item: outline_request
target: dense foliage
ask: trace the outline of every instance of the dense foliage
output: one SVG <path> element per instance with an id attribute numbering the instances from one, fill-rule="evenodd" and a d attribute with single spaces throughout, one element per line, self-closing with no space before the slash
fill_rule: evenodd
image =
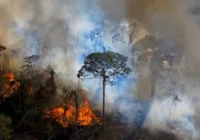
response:
<path id="1" fill-rule="evenodd" d="M 123 76 L 129 74 L 131 70 L 127 65 L 127 62 L 128 58 L 118 53 L 107 51 L 108 52 L 99 53 L 101 52 L 92 53 L 85 58 L 84 64 L 80 70 L 78 74 L 82 77 L 86 78 L 89 76 L 93 76 L 96 78 L 102 78 L 100 79 L 106 78 L 106 83 L 113 83 L 115 78 L 119 76 Z"/>

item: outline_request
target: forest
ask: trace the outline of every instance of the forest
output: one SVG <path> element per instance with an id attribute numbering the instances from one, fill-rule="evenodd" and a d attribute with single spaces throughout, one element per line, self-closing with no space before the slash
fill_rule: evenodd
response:
<path id="1" fill-rule="evenodd" d="M 145 114 L 144 110 L 138 110 L 139 117 L 134 120 L 134 124 L 130 125 L 128 121 L 122 121 L 120 116 L 124 116 L 119 112 L 106 113 L 106 104 L 105 99 L 106 89 L 106 85 L 111 85 L 115 87 L 116 77 L 122 77 L 130 74 L 131 70 L 127 64 L 128 58 L 119 53 L 109 51 L 105 52 L 98 52 L 89 54 L 85 59 L 83 66 L 77 73 L 78 82 L 77 87 L 62 85 L 61 95 L 57 93 L 57 83 L 56 85 L 57 74 L 50 65 L 45 69 L 38 69 L 38 65 L 40 61 L 40 55 L 34 55 L 24 58 L 24 62 L 20 69 L 17 73 L 12 71 L 9 66 L 7 69 L 1 68 L 1 102 L 0 106 L 1 116 L 1 125 L 0 129 L 1 139 L 37 139 L 41 140 L 66 139 L 73 140 L 78 139 L 82 140 L 105 139 L 135 139 L 166 139 L 176 139 L 175 135 L 160 131 L 154 135 L 149 132 L 149 130 L 142 127 Z M 164 69 L 168 69 L 172 65 L 173 55 L 160 53 L 158 49 L 151 48 L 147 48 L 146 51 L 141 53 L 136 60 L 135 66 L 138 67 L 143 63 L 147 63 L 150 67 L 152 79 L 151 84 L 151 98 L 154 98 L 155 82 L 159 72 Z M 102 111 L 94 108 L 95 103 L 87 99 L 88 91 L 81 86 L 79 82 L 84 79 L 91 79 L 92 77 L 102 80 L 103 98 Z M 141 45 L 146 40 L 153 40 L 152 36 L 140 41 Z M 176 94 L 173 100 L 176 101 L 181 101 Z M 1 52 L 6 51 L 6 47 L 1 46 Z M 162 65 L 164 60 L 168 65 Z"/>

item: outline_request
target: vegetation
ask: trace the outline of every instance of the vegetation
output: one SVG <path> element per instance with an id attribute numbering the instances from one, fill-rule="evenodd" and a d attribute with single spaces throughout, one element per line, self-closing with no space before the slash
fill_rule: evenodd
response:
<path id="1" fill-rule="evenodd" d="M 10 126 L 12 122 L 11 118 L 9 116 L 1 115 L 0 116 L 0 138 L 3 139 L 7 140 L 8 139 L 11 137 L 12 128 Z"/>
<path id="2" fill-rule="evenodd" d="M 34 65 L 28 65 L 32 67 L 28 67 L 27 63 L 29 64 L 33 57 L 31 56 L 25 59 L 27 61 L 26 66 L 22 66 L 22 74 L 16 73 L 7 73 L 5 70 L 0 73 L 1 84 L 0 103 L 0 139 L 6 140 L 11 138 L 22 139 L 33 139 L 35 138 L 43 140 L 47 139 L 50 137 L 56 137 L 62 135 L 67 138 L 69 135 L 65 135 L 63 132 L 71 129 L 70 127 L 65 130 L 61 124 L 57 123 L 54 119 L 46 117 L 47 111 L 62 104 L 67 101 L 68 96 L 75 92 L 69 87 L 63 87 L 63 94 L 67 100 L 59 100 L 59 102 L 56 102 L 57 98 L 56 91 L 57 88 L 55 82 L 55 73 L 53 69 L 49 67 L 45 70 L 39 72 L 34 70 Z M 73 129 L 70 134 L 75 132 Z M 46 73 L 49 76 L 45 76 Z M 67 95 L 65 93 L 67 89 Z M 30 62 L 29 58 L 31 58 Z"/>
<path id="3" fill-rule="evenodd" d="M 40 57 L 35 55 L 24 58 L 24 64 L 21 69 L 21 72 L 15 73 L 8 73 L 5 71 L 1 71 L 1 84 L 2 90 L 0 96 L 0 134 L 1 138 L 6 140 L 14 138 L 19 139 L 32 139 L 37 138 L 38 140 L 51 139 L 68 139 L 73 138 L 76 134 L 81 135 L 80 131 L 87 135 L 87 137 L 96 138 L 95 133 L 99 131 L 100 125 L 98 124 L 93 127 L 84 130 L 88 126 L 82 127 L 78 121 L 78 104 L 84 104 L 79 101 L 77 91 L 70 87 L 63 85 L 62 96 L 58 96 L 57 91 L 57 87 L 55 82 L 56 74 L 51 66 L 49 66 L 44 70 L 38 71 L 37 66 L 40 60 Z M 111 78 L 117 75 L 123 75 L 131 70 L 127 69 L 129 68 L 124 69 L 117 66 L 125 66 L 125 63 L 128 59 L 120 54 L 109 52 L 106 57 L 107 61 L 98 61 L 99 65 L 101 63 L 109 62 L 110 66 L 106 66 L 109 73 L 104 73 L 104 84 L 111 82 Z M 62 114 L 63 122 L 68 125 L 63 125 L 58 118 L 49 117 L 47 113 L 53 109 L 60 108 L 61 107 L 65 110 Z M 76 123 L 70 123 L 69 118 L 66 118 L 66 114 L 69 113 L 71 102 L 75 104 L 76 112 Z M 90 115 L 94 117 L 94 113 Z M 76 125 L 75 129 L 73 125 Z M 92 131 L 89 134 L 88 131 Z M 81 89 L 78 90 L 81 92 Z M 119 68 L 119 72 L 117 69 Z M 81 76 L 83 76 L 81 72 Z"/>
<path id="4" fill-rule="evenodd" d="M 81 78 L 89 78 L 90 76 L 102 79 L 103 91 L 103 117 L 102 122 L 104 130 L 102 134 L 102 127 L 98 121 L 92 121 L 93 118 L 97 119 L 101 112 L 94 110 L 94 113 L 88 106 L 88 102 L 80 102 L 85 99 L 81 95 L 82 89 L 75 89 L 66 85 L 57 86 L 56 81 L 57 75 L 53 68 L 49 66 L 45 69 L 38 71 L 36 67 L 40 60 L 40 56 L 30 56 L 24 59 L 24 64 L 22 67 L 21 72 L 15 73 L 4 71 L 0 71 L 0 89 L 1 87 L 0 96 L 0 139 L 5 140 L 11 139 L 16 140 L 61 140 L 65 139 L 74 140 L 102 140 L 111 139 L 115 140 L 132 139 L 147 139 L 149 135 L 145 136 L 146 130 L 135 131 L 139 128 L 129 127 L 130 126 L 124 127 L 118 123 L 113 122 L 113 116 L 109 114 L 105 114 L 105 90 L 106 84 L 115 84 L 115 77 L 124 76 L 130 73 L 130 68 L 126 65 L 128 58 L 118 53 L 108 51 L 103 53 L 93 53 L 86 57 L 83 67 L 79 70 L 78 77 Z M 105 115 L 109 118 L 106 122 L 110 121 L 112 125 L 108 126 L 104 126 L 105 119 Z M 85 119 L 89 122 L 86 123 L 83 120 L 81 125 L 81 121 L 88 113 L 91 117 Z M 61 96 L 57 94 L 58 87 L 61 92 Z M 85 112 L 82 112 L 84 105 L 87 107 Z M 133 138 L 136 134 L 137 131 L 137 137 Z"/>

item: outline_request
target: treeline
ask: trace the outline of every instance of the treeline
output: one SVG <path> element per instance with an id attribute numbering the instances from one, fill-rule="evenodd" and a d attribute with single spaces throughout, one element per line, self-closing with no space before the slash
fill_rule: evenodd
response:
<path id="1" fill-rule="evenodd" d="M 11 73 L 3 71 L 0 72 L 0 76 L 1 81 L 0 85 L 1 89 L 0 94 L 0 139 L 33 139 L 44 140 L 50 138 L 52 139 L 61 136 L 65 138 L 69 137 L 76 131 L 74 127 L 63 128 L 62 125 L 57 122 L 53 118 L 46 117 L 45 113 L 53 108 L 60 106 L 66 102 L 67 102 L 69 98 L 73 98 L 73 95 L 76 91 L 69 87 L 62 87 L 62 97 L 57 95 L 56 91 L 57 89 L 55 81 L 55 76 L 56 74 L 53 69 L 49 66 L 47 69 L 38 71 L 37 66 L 37 61 L 39 61 L 39 56 L 31 56 L 24 59 L 24 64 L 22 67 L 21 72 L 15 73 Z M 15 76 L 10 78 L 8 74 L 12 74 Z M 8 75 L 7 77 L 4 77 L 5 73 Z M 65 108 L 67 109 L 67 105 Z"/>

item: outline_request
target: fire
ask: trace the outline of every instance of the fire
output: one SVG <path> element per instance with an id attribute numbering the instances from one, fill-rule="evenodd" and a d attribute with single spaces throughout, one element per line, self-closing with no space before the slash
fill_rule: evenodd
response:
<path id="1" fill-rule="evenodd" d="M 4 75 L 3 73 L 3 78 L 8 78 L 9 82 L 8 84 L 4 84 L 3 91 L 3 93 L 4 97 L 8 97 L 12 94 L 13 94 L 15 89 L 19 89 L 18 88 L 20 85 L 20 81 L 19 83 L 16 79 L 15 81 L 15 74 L 13 73 L 5 73 Z"/>
<path id="2" fill-rule="evenodd" d="M 55 119 L 57 123 L 61 124 L 63 127 L 67 127 L 68 125 L 67 121 L 66 123 L 63 113 L 64 115 L 64 108 L 60 107 L 59 108 L 55 108 L 48 112 L 47 113 L 47 117 L 50 118 Z"/>
<path id="3" fill-rule="evenodd" d="M 68 125 L 77 123 L 76 122 L 76 109 L 73 105 L 69 105 L 68 109 L 65 111 L 64 107 L 60 107 L 56 108 L 53 109 L 48 112 L 47 113 L 47 117 L 50 118 L 55 119 L 56 122 L 60 124 L 64 127 L 68 127 Z M 78 108 L 78 124 L 82 126 L 86 126 L 91 124 L 94 123 L 99 123 L 100 121 L 98 117 L 93 113 L 87 100 L 85 100 L 83 104 L 83 105 Z"/>

